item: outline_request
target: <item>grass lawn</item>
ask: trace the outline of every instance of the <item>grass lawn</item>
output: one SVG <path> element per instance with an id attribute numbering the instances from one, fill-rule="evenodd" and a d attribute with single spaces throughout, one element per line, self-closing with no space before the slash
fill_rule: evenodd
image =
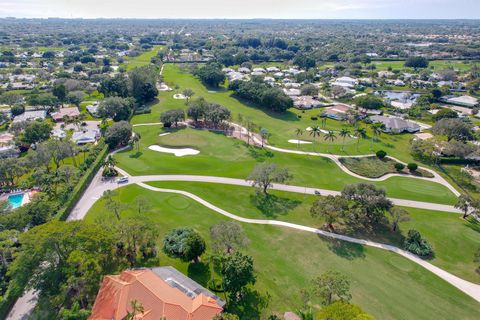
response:
<path id="1" fill-rule="evenodd" d="M 467 280 L 480 283 L 480 274 L 475 271 L 477 264 L 473 262 L 473 255 L 479 247 L 480 239 L 480 223 L 473 221 L 466 221 L 460 218 L 458 214 L 410 208 L 405 208 L 410 214 L 410 221 L 401 223 L 400 233 L 393 233 L 390 229 L 384 230 L 378 230 L 374 233 L 358 233 L 353 235 L 360 238 L 372 240 L 384 243 L 388 243 L 401 247 L 408 230 L 413 228 L 419 230 L 433 246 L 435 251 L 435 257 L 430 261 L 434 264 Z M 263 197 L 256 196 L 255 189 L 246 187 L 194 182 L 162 182 L 151 182 L 147 184 L 161 188 L 168 188 L 187 191 L 196 195 L 219 207 L 239 216 L 256 219 L 275 219 L 320 228 L 323 224 L 323 220 L 311 216 L 309 211 L 317 196 L 270 190 L 268 201 Z M 349 231 L 338 231 L 344 233 Z"/>
<path id="2" fill-rule="evenodd" d="M 353 158 L 340 158 L 339 161 L 346 167 L 351 171 L 359 175 L 370 178 L 378 178 L 383 176 L 389 173 L 399 173 L 395 168 L 395 164 L 399 162 L 392 159 L 387 158 L 381 159 L 375 156 L 371 157 Z M 414 173 L 410 173 L 406 168 L 400 172 L 406 175 L 414 174 L 417 176 L 421 176 L 433 178 L 433 175 L 427 171 L 419 169 Z"/>
<path id="3" fill-rule="evenodd" d="M 288 168 L 294 177 L 291 184 L 337 190 L 342 190 L 346 184 L 357 183 L 366 181 L 351 176 L 341 171 L 333 161 L 325 158 L 274 152 L 252 147 L 247 147 L 245 143 L 237 139 L 225 137 L 223 134 L 191 129 L 174 130 L 170 135 L 159 137 L 159 133 L 164 132 L 162 126 L 142 126 L 133 128 L 141 135 L 140 151 L 132 150 L 119 153 L 115 155 L 120 167 L 133 175 L 172 174 L 186 174 L 219 176 L 237 178 L 246 178 L 256 164 L 262 161 L 268 161 Z M 389 196 L 414 200 L 450 204 L 455 204 L 456 197 L 445 187 L 437 183 L 404 177 L 393 177 L 375 184 L 385 188 Z M 155 144 L 167 147 L 191 147 L 200 151 L 199 155 L 181 157 L 149 150 L 148 146 Z"/>
<path id="4" fill-rule="evenodd" d="M 359 304 L 378 319 L 477 319 L 479 304 L 453 287 L 417 265 L 392 253 L 352 244 L 332 242 L 311 234 L 270 226 L 241 224 L 251 242 L 246 252 L 254 257 L 257 280 L 254 289 L 261 295 L 247 300 L 245 307 L 248 313 L 242 315 L 242 319 L 260 319 L 274 311 L 283 312 L 297 309 L 300 305 L 299 289 L 308 287 L 311 279 L 327 270 L 334 269 L 346 274 L 350 278 L 353 302 Z M 153 209 L 147 215 L 158 228 L 160 242 L 164 234 L 174 227 L 191 226 L 199 231 L 209 244 L 208 230 L 213 223 L 226 219 L 187 198 L 178 195 L 157 193 L 135 186 L 129 186 L 119 189 L 120 197 L 126 204 L 132 204 L 135 198 L 140 195 L 148 198 Z M 210 278 L 209 269 L 204 264 L 195 266 L 165 257 L 162 253 L 160 260 L 162 265 L 171 265 L 203 284 Z M 102 219 L 115 219 L 114 215 L 105 210 L 102 200 L 96 203 L 87 216 L 87 220 L 102 223 Z M 258 310 L 258 301 L 269 296 L 266 310 Z M 138 213 L 131 209 L 126 209 L 121 215 L 135 217 Z"/>
<path id="5" fill-rule="evenodd" d="M 159 51 L 164 47 L 160 45 L 155 45 L 152 49 L 134 57 L 125 57 L 125 62 L 120 66 L 123 67 L 128 71 L 137 67 L 139 67 L 150 64 L 151 60 L 151 58 L 155 57 Z"/>
<path id="6" fill-rule="evenodd" d="M 299 139 L 309 141 L 315 141 L 305 130 L 299 137 L 295 133 L 297 128 L 304 130 L 308 127 L 321 126 L 320 119 L 311 121 L 311 117 L 317 117 L 323 109 L 308 110 L 303 112 L 294 108 L 282 113 L 271 112 L 232 97 L 232 92 L 227 90 L 223 87 L 215 90 L 210 90 L 186 70 L 184 72 L 178 65 L 166 64 L 163 73 L 165 80 L 170 87 L 174 88 L 178 86 L 179 90 L 170 92 L 160 92 L 159 97 L 159 102 L 151 106 L 152 112 L 148 114 L 133 116 L 132 123 L 139 123 L 158 122 L 162 112 L 170 109 L 181 108 L 186 109 L 185 100 L 176 100 L 172 98 L 174 94 L 188 88 L 192 89 L 195 93 L 194 98 L 203 97 L 208 101 L 218 103 L 230 109 L 233 122 L 238 122 L 238 114 L 242 114 L 243 118 L 249 118 L 259 127 L 266 128 L 270 134 L 268 141 L 271 145 L 287 148 L 297 148 L 296 144 L 288 143 L 289 139 Z M 372 145 L 369 139 L 359 141 L 348 136 L 345 140 L 337 135 L 334 142 L 326 142 L 323 136 L 317 137 L 314 144 L 306 145 L 300 145 L 300 149 L 306 151 L 329 152 L 336 154 L 354 155 L 359 154 L 369 154 L 380 149 L 385 150 L 388 154 L 410 163 L 413 160 L 409 152 L 409 141 L 414 136 L 409 134 L 395 135 L 384 134 L 379 137 L 379 141 Z M 353 135 L 354 128 L 345 122 L 328 119 L 324 130 L 339 131 L 344 128 L 349 129 Z M 368 137 L 372 135 L 370 128 L 366 128 Z"/>
<path id="7" fill-rule="evenodd" d="M 429 62 L 429 67 L 435 70 L 440 70 L 450 68 L 460 71 L 466 71 L 470 69 L 474 64 L 478 64 L 480 62 L 476 61 L 450 60 L 433 60 Z M 376 70 L 386 70 L 390 67 L 395 70 L 395 69 L 400 70 L 405 70 L 410 69 L 404 67 L 405 60 L 397 61 L 388 61 L 376 60 L 378 61 L 373 60 L 372 63 L 376 65 Z"/>

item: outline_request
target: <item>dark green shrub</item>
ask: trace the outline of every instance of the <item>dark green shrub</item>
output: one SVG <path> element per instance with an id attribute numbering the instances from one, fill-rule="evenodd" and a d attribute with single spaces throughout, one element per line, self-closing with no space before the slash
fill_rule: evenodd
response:
<path id="1" fill-rule="evenodd" d="M 409 170 L 409 171 L 413 172 L 417 170 L 418 166 L 416 163 L 408 163 L 407 167 Z"/>
<path id="2" fill-rule="evenodd" d="M 395 163 L 394 168 L 395 166 L 395 168 L 398 172 L 402 171 L 405 167 L 405 165 L 401 163 Z"/>
<path id="3" fill-rule="evenodd" d="M 423 257 L 432 255 L 433 254 L 433 250 L 431 246 L 426 240 L 422 238 L 420 234 L 417 230 L 412 229 L 408 231 L 408 233 L 407 237 L 404 242 L 404 249 L 415 254 Z"/>
<path id="4" fill-rule="evenodd" d="M 380 159 L 386 158 L 384 157 L 388 154 L 383 150 L 380 150 L 376 152 L 376 156 Z"/>

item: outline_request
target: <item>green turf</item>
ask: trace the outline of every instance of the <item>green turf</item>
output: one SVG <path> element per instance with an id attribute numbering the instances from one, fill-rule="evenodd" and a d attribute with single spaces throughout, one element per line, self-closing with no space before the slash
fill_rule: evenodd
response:
<path id="1" fill-rule="evenodd" d="M 124 62 L 121 66 L 127 70 L 128 71 L 137 67 L 139 67 L 150 64 L 151 60 L 151 58 L 155 57 L 159 51 L 164 47 L 159 45 L 158 45 L 156 46 L 155 46 L 151 49 L 137 56 L 133 57 L 126 57 Z"/>
<path id="2" fill-rule="evenodd" d="M 192 89 L 195 93 L 195 97 L 204 97 L 208 101 L 218 103 L 227 107 L 232 113 L 232 122 L 238 122 L 238 114 L 242 114 L 243 118 L 249 118 L 259 127 L 266 128 L 270 134 L 268 141 L 271 145 L 289 148 L 297 148 L 296 144 L 291 144 L 287 140 L 296 139 L 315 141 L 306 131 L 300 136 L 296 135 L 296 128 L 304 130 L 309 127 L 322 125 L 320 120 L 311 120 L 312 116 L 317 118 L 323 109 L 316 109 L 303 112 L 293 108 L 284 113 L 274 113 L 239 100 L 232 96 L 232 92 L 227 90 L 223 87 L 214 91 L 208 89 L 196 78 L 186 70 L 181 69 L 178 65 L 166 64 L 163 73 L 165 80 L 171 88 L 179 88 L 171 92 L 160 92 L 158 104 L 152 105 L 152 113 L 134 116 L 131 123 L 139 123 L 158 122 L 162 111 L 177 108 L 187 108 L 184 100 L 176 100 L 172 98 L 174 94 L 188 88 Z M 306 151 L 328 152 L 347 155 L 358 154 L 368 154 L 381 149 L 385 150 L 388 154 L 396 157 L 407 163 L 413 160 L 409 152 L 409 142 L 413 135 L 409 134 L 396 135 L 382 134 L 378 139 L 379 141 L 372 144 L 370 139 L 362 139 L 357 145 L 357 140 L 347 136 L 344 142 L 338 135 L 338 131 L 345 128 L 354 133 L 354 127 L 344 122 L 328 119 L 324 130 L 332 130 L 337 132 L 337 138 L 334 142 L 326 142 L 323 136 L 316 138 L 316 143 L 311 145 L 300 145 L 300 149 Z M 371 130 L 367 127 L 367 136 L 371 137 Z"/>
<path id="3" fill-rule="evenodd" d="M 480 241 L 480 225 L 472 220 L 466 221 L 460 218 L 458 214 L 410 208 L 405 208 L 410 214 L 411 221 L 402 223 L 400 227 L 400 233 L 395 233 L 390 230 L 379 230 L 375 233 L 361 234 L 355 234 L 359 237 L 385 243 L 390 243 L 397 246 L 402 246 L 403 238 L 410 229 L 414 228 L 418 230 L 433 244 L 436 256 L 431 262 L 444 269 L 470 281 L 480 283 L 480 275 L 475 271 L 476 265 L 473 261 L 473 257 Z M 267 199 L 256 196 L 255 189 L 247 187 L 194 182 L 151 182 L 147 184 L 161 188 L 168 188 L 188 191 L 206 200 L 220 208 L 225 209 L 234 214 L 244 217 L 258 219 L 275 219 L 309 226 L 318 227 L 323 226 L 323 220 L 311 217 L 309 210 L 315 200 L 316 196 L 270 190 L 271 197 Z"/>
<path id="4" fill-rule="evenodd" d="M 191 129 L 182 129 L 162 137 L 157 136 L 165 130 L 158 126 L 147 126 L 135 127 L 135 131 L 141 135 L 140 152 L 133 150 L 122 152 L 115 155 L 120 167 L 133 175 L 172 174 L 189 174 L 218 176 L 238 178 L 246 178 L 255 165 L 261 161 L 268 161 L 289 169 L 293 176 L 292 184 L 336 190 L 342 190 L 346 184 L 365 182 L 364 180 L 353 177 L 341 171 L 334 162 L 326 158 L 273 152 L 253 147 L 247 147 L 245 143 L 233 138 L 227 138 L 223 134 Z M 447 188 L 437 183 L 405 177 L 393 177 L 375 184 L 385 188 L 389 196 L 414 200 L 450 204 L 455 203 L 456 198 Z M 149 150 L 148 145 L 159 144 L 163 146 L 178 147 L 186 146 L 200 150 L 200 154 L 195 156 L 176 157 L 172 155 Z"/>
<path id="5" fill-rule="evenodd" d="M 358 304 L 379 319 L 476 319 L 480 305 L 456 289 L 419 266 L 397 255 L 376 249 L 344 243 L 331 242 L 312 234 L 270 226 L 241 224 L 252 242 L 246 252 L 254 257 L 257 280 L 255 288 L 262 296 L 270 296 L 268 306 L 262 313 L 263 317 L 273 311 L 280 312 L 295 310 L 300 306 L 299 290 L 308 286 L 310 279 L 330 269 L 337 270 L 347 275 L 351 281 L 352 287 L 353 302 Z M 198 230 L 209 242 L 208 230 L 211 225 L 226 218 L 213 212 L 189 199 L 178 195 L 157 193 L 143 189 L 137 186 L 130 186 L 119 189 L 121 200 L 131 205 L 134 198 L 141 195 L 150 199 L 153 210 L 146 214 L 158 228 L 160 238 L 171 228 L 182 226 L 191 226 Z M 162 265 L 172 265 L 204 285 L 209 277 L 205 267 L 189 265 L 166 257 L 162 254 L 160 260 Z M 98 201 L 85 219 L 99 223 L 104 219 L 115 219 L 114 215 L 105 210 L 103 202 Z M 255 305 L 247 304 L 248 313 L 243 319 L 257 319 L 261 316 L 255 313 Z M 122 212 L 122 217 L 138 215 L 131 208 Z M 314 299 L 314 305 L 318 305 Z"/>
<path id="6" fill-rule="evenodd" d="M 460 71 L 466 71 L 470 69 L 474 65 L 480 63 L 477 61 L 449 60 L 433 60 L 429 62 L 429 68 L 433 68 L 435 70 L 440 70 L 450 68 Z M 402 61 L 383 61 L 375 60 L 371 62 L 375 65 L 377 70 L 387 70 L 390 66 L 394 70 L 404 70 L 409 69 L 404 67 L 405 61 L 401 60 Z"/>

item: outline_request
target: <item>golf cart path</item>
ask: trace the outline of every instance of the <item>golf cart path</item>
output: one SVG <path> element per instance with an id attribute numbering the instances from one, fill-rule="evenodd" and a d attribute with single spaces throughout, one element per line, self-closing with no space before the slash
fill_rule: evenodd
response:
<path id="1" fill-rule="evenodd" d="M 158 188 L 149 185 L 144 182 L 153 181 L 192 181 L 240 185 L 243 186 L 251 186 L 251 182 L 239 179 L 202 176 L 174 175 L 155 175 L 151 176 L 129 176 L 129 182 L 120 185 L 112 181 L 107 182 L 103 181 L 92 190 L 87 190 L 86 195 L 96 194 L 85 204 L 82 200 L 78 202 L 85 209 L 73 211 L 67 220 L 82 220 L 90 208 L 102 194 L 106 190 L 115 189 L 122 186 L 132 184 L 136 184 L 141 187 L 153 191 L 158 192 L 178 194 L 187 197 L 220 214 L 240 222 L 252 224 L 270 225 L 289 228 L 301 231 L 313 233 L 326 237 L 372 247 L 392 252 L 398 254 L 423 267 L 457 288 L 480 303 L 480 285 L 475 284 L 460 278 L 422 259 L 415 255 L 394 246 L 333 233 L 307 226 L 281 221 L 273 220 L 251 219 L 238 216 L 218 207 L 199 197 L 191 193 L 182 190 Z M 295 192 L 314 194 L 316 189 L 294 186 L 275 184 L 271 189 Z M 407 200 L 392 199 L 397 205 L 430 205 L 441 206 L 442 210 L 450 206 L 439 205 L 424 203 L 410 202 L 402 202 Z M 323 190 L 323 194 L 339 194 L 335 191 Z M 124 170 L 118 169 L 121 174 L 128 175 Z"/>
<path id="2" fill-rule="evenodd" d="M 258 134 L 248 133 L 247 129 L 235 123 L 229 123 L 234 127 L 239 130 L 242 134 L 246 135 L 250 134 L 251 140 L 255 145 L 264 147 L 273 151 L 293 154 L 315 156 L 327 158 L 333 161 L 341 170 L 350 175 L 359 179 L 377 182 L 386 180 L 392 177 L 400 177 L 418 179 L 438 183 L 449 189 L 457 198 L 461 193 L 456 189 L 437 172 L 428 168 L 418 166 L 419 168 L 432 174 L 434 178 L 423 177 L 394 173 L 389 173 L 377 178 L 370 178 L 359 175 L 351 171 L 339 161 L 340 158 L 355 158 L 376 157 L 376 154 L 358 155 L 341 155 L 324 153 L 310 152 L 288 149 L 272 146 L 262 141 Z M 408 164 L 396 158 L 389 156 L 386 157 L 400 163 L 406 165 Z"/>

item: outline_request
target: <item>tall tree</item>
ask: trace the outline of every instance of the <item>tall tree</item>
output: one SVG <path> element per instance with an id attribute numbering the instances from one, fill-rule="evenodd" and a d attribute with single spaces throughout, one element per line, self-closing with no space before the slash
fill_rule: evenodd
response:
<path id="1" fill-rule="evenodd" d="M 350 135 L 350 130 L 343 128 L 340 132 L 339 134 L 342 138 L 342 151 L 344 151 L 345 143 L 345 141 L 346 137 Z"/>
<path id="2" fill-rule="evenodd" d="M 350 282 L 346 276 L 337 271 L 329 270 L 313 280 L 313 288 L 314 292 L 320 299 L 323 305 L 329 305 L 336 300 L 347 301 L 351 300 L 350 289 Z"/>
<path id="3" fill-rule="evenodd" d="M 399 207 L 394 207 L 389 210 L 389 212 L 391 216 L 391 220 L 392 230 L 395 232 L 401 222 L 405 222 L 410 220 L 408 212 L 404 209 Z"/>
<path id="4" fill-rule="evenodd" d="M 291 179 L 288 169 L 284 168 L 278 168 L 276 164 L 273 164 L 264 162 L 259 164 L 255 166 L 250 174 L 246 180 L 251 181 L 252 185 L 257 187 L 261 189 L 265 195 L 267 193 L 268 188 L 272 187 L 273 183 L 284 183 Z"/>
<path id="5" fill-rule="evenodd" d="M 226 256 L 222 264 L 221 273 L 223 277 L 223 289 L 230 293 L 231 300 L 238 301 L 241 297 L 241 293 L 248 284 L 255 284 L 256 280 L 253 265 L 253 259 L 251 256 L 245 255 L 237 251 L 231 255 Z"/>
<path id="6" fill-rule="evenodd" d="M 196 231 L 191 228 L 177 228 L 170 231 L 165 237 L 163 241 L 163 249 L 165 253 L 169 256 L 173 257 L 178 258 L 185 262 L 193 261 L 198 262 L 201 255 L 205 252 L 206 248 L 205 242 L 201 236 Z"/>
<path id="7" fill-rule="evenodd" d="M 245 248 L 249 244 L 249 240 L 243 230 L 241 226 L 237 223 L 233 221 L 229 221 L 225 222 L 222 221 L 210 227 L 210 236 L 212 240 L 212 247 L 215 252 L 222 253 L 224 252 L 229 254 L 240 249 Z"/>

